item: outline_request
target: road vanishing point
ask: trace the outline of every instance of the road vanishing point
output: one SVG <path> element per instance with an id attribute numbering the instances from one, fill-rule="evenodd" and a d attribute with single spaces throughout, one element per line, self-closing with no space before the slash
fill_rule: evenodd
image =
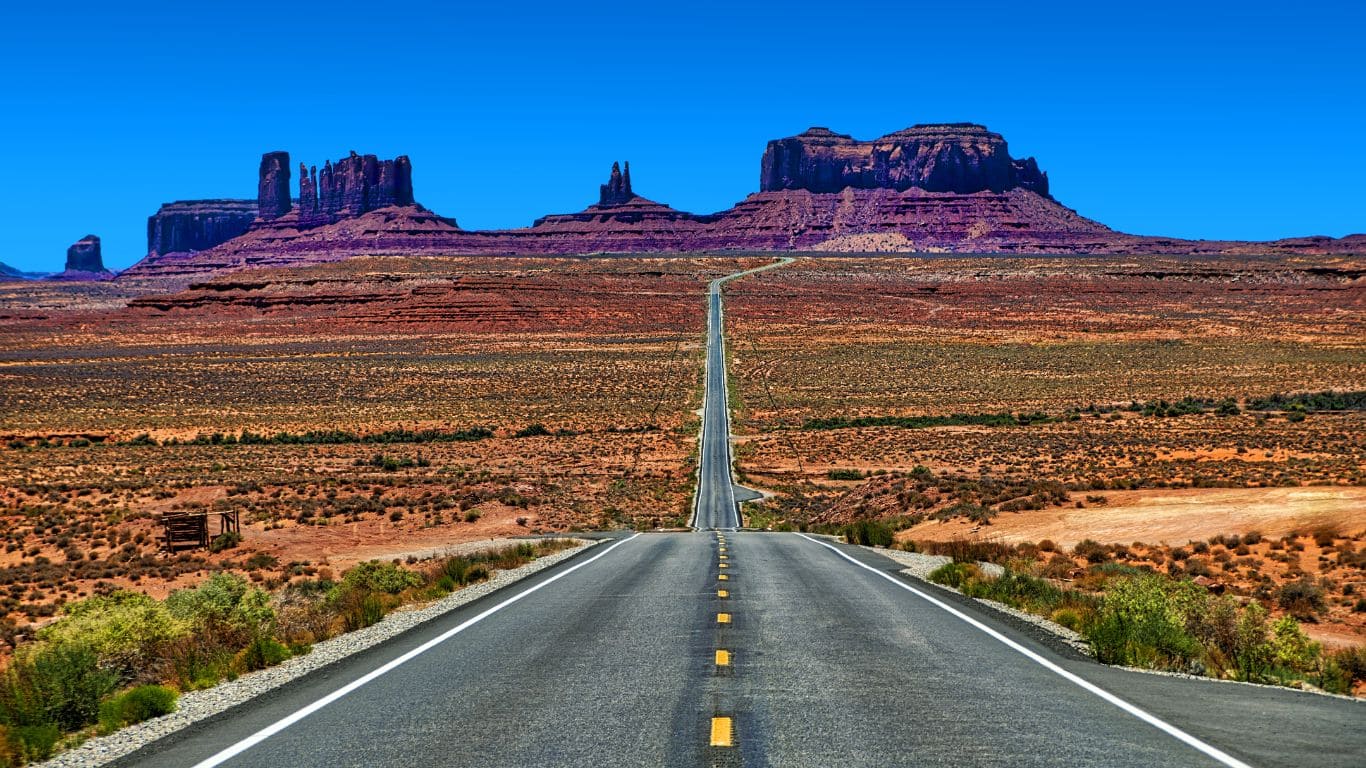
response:
<path id="1" fill-rule="evenodd" d="M 1145 673 L 1100 665 L 1029 624 L 937 587 L 903 576 L 898 565 L 875 551 L 814 536 L 741 530 L 731 469 L 722 304 L 724 283 L 744 273 L 712 282 L 708 295 L 706 388 L 693 532 L 617 534 L 573 558 L 208 720 L 172 734 L 114 763 L 147 768 L 409 766 L 793 766 L 1351 766 L 1366 766 L 1366 703 L 1300 691 Z"/>

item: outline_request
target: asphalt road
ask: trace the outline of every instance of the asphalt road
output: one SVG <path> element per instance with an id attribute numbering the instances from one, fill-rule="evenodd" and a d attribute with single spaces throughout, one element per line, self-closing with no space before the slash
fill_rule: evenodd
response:
<path id="1" fill-rule="evenodd" d="M 726 282 L 769 269 L 780 267 L 792 262 L 792 258 L 783 258 L 771 264 L 737 273 L 712 281 L 709 286 L 704 400 L 698 482 L 692 526 L 697 529 L 734 529 L 739 527 L 740 521 L 737 499 L 755 498 L 759 495 L 733 483 L 732 464 L 722 296 L 722 288 Z"/>
<path id="2" fill-rule="evenodd" d="M 953 607 L 1050 664 L 1253 766 L 1361 766 L 1366 755 L 1366 706 L 1299 692 L 1118 671 L 1065 653 L 949 593 L 914 585 L 945 608 L 905 588 L 894 563 L 862 549 L 827 545 L 795 534 L 697 532 L 641 535 L 607 544 L 413 631 L 408 635 L 153 746 L 120 763 L 139 766 L 598 766 L 964 766 L 1215 766 L 1221 764 L 944 609 Z M 485 618 L 245 749 L 215 762 L 213 758 L 374 670 L 483 613 Z M 728 717 L 731 746 L 712 747 L 713 718 Z M 492 614 L 487 610 L 550 579 L 557 579 Z M 717 650 L 729 652 L 728 665 L 718 666 Z"/>
<path id="3" fill-rule="evenodd" d="M 1056 644 L 1037 630 L 949 592 L 901 576 L 895 563 L 871 551 L 796 534 L 702 530 L 622 536 L 401 636 L 133 754 L 116 765 L 173 768 L 223 766 L 509 766 L 1287 766 L 1366 766 L 1366 704 L 1290 690 L 1153 675 L 1105 667 Z M 736 527 L 723 396 L 704 422 L 715 430 L 703 443 L 697 528 Z M 724 381 L 724 354 L 718 338 L 708 348 L 708 404 Z M 719 285 L 713 284 L 710 325 L 720 327 Z"/>

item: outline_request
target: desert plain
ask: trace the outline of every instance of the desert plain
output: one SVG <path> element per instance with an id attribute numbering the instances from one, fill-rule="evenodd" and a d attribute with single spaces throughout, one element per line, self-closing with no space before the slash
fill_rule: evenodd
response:
<path id="1" fill-rule="evenodd" d="M 7 283 L 0 286 L 0 501 L 4 513 L 0 598 L 10 639 L 83 597 L 127 586 L 160 596 L 216 571 L 239 571 L 266 588 L 339 572 L 364 559 L 419 559 L 501 537 L 595 529 L 682 527 L 689 515 L 701 393 L 705 286 L 710 279 L 771 261 L 758 253 L 561 258 L 379 257 L 223 274 L 199 282 L 125 279 L 102 283 Z M 728 286 L 726 312 L 738 479 L 767 495 L 746 509 L 750 526 L 828 530 L 863 518 L 890 522 L 900 543 L 966 540 L 1007 543 L 1059 581 L 1083 579 L 1089 557 L 1194 577 L 1215 590 L 1271 599 L 1285 583 L 1308 579 L 1321 587 L 1323 602 L 1306 613 L 1308 632 L 1329 644 L 1366 640 L 1366 562 L 1365 261 L 1351 256 L 1134 257 L 812 254 Z M 168 512 L 234 510 L 242 517 L 242 540 L 218 552 L 161 552 L 157 519 Z"/>

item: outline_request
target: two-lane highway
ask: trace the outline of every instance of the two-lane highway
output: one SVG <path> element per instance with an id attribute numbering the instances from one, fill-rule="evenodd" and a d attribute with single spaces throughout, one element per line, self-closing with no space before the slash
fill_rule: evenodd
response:
<path id="1" fill-rule="evenodd" d="M 121 764 L 163 768 L 264 766 L 335 768 L 343 766 L 869 766 L 1360 766 L 1366 751 L 1366 706 L 1295 691 L 1131 673 L 1064 654 L 948 593 L 921 584 L 908 592 L 892 561 L 863 550 L 790 534 L 741 532 L 645 534 L 598 546 L 567 564 L 454 612 L 400 639 L 145 750 Z M 1119 695 L 1129 705 L 1232 757 L 1224 763 L 1090 691 L 1076 680 Z M 482 614 L 463 630 L 323 705 L 317 703 Z M 946 608 L 958 611 L 1078 680 L 1036 661 Z M 536 591 L 492 613 L 487 612 L 530 588 Z M 717 747 L 717 722 L 724 722 L 724 743 Z"/>
<path id="2" fill-rule="evenodd" d="M 773 263 L 716 279 L 709 284 L 705 368 L 705 389 L 697 488 L 692 526 L 697 529 L 734 529 L 740 526 L 737 492 L 732 475 L 732 461 L 722 293 L 722 288 L 727 282 L 792 263 L 793 259 L 784 257 Z"/>

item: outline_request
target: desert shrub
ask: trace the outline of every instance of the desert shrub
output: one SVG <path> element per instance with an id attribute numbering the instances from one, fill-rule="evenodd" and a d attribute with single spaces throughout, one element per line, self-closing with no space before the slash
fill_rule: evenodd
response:
<path id="1" fill-rule="evenodd" d="M 1062 607 L 1052 612 L 1049 617 L 1054 622 L 1068 629 L 1079 632 L 1083 626 L 1083 614 L 1074 608 L 1068 607 Z"/>
<path id="2" fill-rule="evenodd" d="M 335 585 L 328 581 L 307 581 L 294 583 L 276 596 L 275 605 L 277 616 L 276 636 L 292 648 L 302 648 L 332 637 L 336 632 L 337 614 L 328 606 L 327 595 Z"/>
<path id="3" fill-rule="evenodd" d="M 1308 638 L 1297 621 L 1292 616 L 1283 616 L 1271 625 L 1271 645 L 1272 661 L 1274 665 L 1290 672 L 1302 672 L 1315 669 L 1322 647 Z"/>
<path id="4" fill-rule="evenodd" d="M 269 633 L 274 629 L 275 615 L 270 594 L 251 586 L 239 575 L 220 573 L 212 576 L 196 587 L 173 591 L 166 601 L 166 605 L 171 614 L 195 627 L 196 631 L 221 637 L 225 642 L 240 645 L 259 635 Z"/>
<path id="5" fill-rule="evenodd" d="M 918 550 L 930 554 L 948 556 L 958 562 L 975 563 L 981 561 L 1002 564 L 1019 555 L 1018 550 L 1011 545 L 995 541 L 983 541 L 963 539 L 953 539 L 946 541 L 922 541 L 917 544 Z"/>
<path id="6" fill-rule="evenodd" d="M 553 433 L 541 423 L 534 423 L 514 433 L 514 438 L 524 438 L 540 436 L 547 436 Z"/>
<path id="7" fill-rule="evenodd" d="M 134 688 L 107 700 L 100 706 L 99 715 L 100 732 L 107 734 L 126 726 L 171 713 L 175 710 L 178 694 L 171 689 L 158 685 L 145 685 Z"/>
<path id="8" fill-rule="evenodd" d="M 1317 621 L 1317 615 L 1326 609 L 1325 591 L 1308 577 L 1283 585 L 1277 592 L 1276 599 L 1279 606 L 1297 619 L 1312 622 Z"/>
<path id="9" fill-rule="evenodd" d="M 162 646 L 190 632 L 189 625 L 172 614 L 164 603 L 144 594 L 119 590 L 106 595 L 99 595 L 67 605 L 63 617 L 39 631 L 39 638 L 56 647 L 85 647 L 94 652 L 103 668 L 115 671 L 124 680 L 137 679 L 153 668 Z"/>
<path id="10" fill-rule="evenodd" d="M 37 741 L 32 746 L 42 746 L 50 726 L 62 731 L 75 731 L 96 721 L 101 700 L 117 687 L 118 677 L 114 672 L 101 668 L 97 654 L 88 646 L 42 644 L 21 650 L 5 671 L 0 687 L 0 723 L 14 729 L 21 735 L 31 733 Z"/>
<path id="11" fill-rule="evenodd" d="M 1339 668 L 1346 679 L 1346 689 L 1350 690 L 1356 682 L 1366 681 L 1366 646 L 1356 646 L 1337 650 L 1329 654 L 1329 659 Z"/>
<path id="12" fill-rule="evenodd" d="M 1107 663 L 1170 669 L 1186 669 L 1202 650 L 1197 640 L 1188 633 L 1186 625 L 1187 606 L 1204 595 L 1190 582 L 1174 582 L 1155 575 L 1116 579 L 1110 583 L 1094 620 L 1084 632 L 1100 660 Z"/>
<path id="13" fill-rule="evenodd" d="M 346 631 L 353 631 L 367 627 L 379 622 L 398 601 L 383 593 L 377 593 L 363 589 L 339 585 L 337 593 L 331 604 L 341 617 Z"/>
<path id="14" fill-rule="evenodd" d="M 859 520 L 844 527 L 843 536 L 849 543 L 867 546 L 877 546 L 888 547 L 893 543 L 893 532 L 890 526 L 884 522 L 875 520 Z"/>
<path id="15" fill-rule="evenodd" d="M 838 481 L 855 481 L 863 479 L 863 474 L 859 470 L 851 469 L 841 469 L 838 468 L 829 470 L 826 474 L 827 479 Z"/>
<path id="16" fill-rule="evenodd" d="M 241 534 L 235 531 L 229 531 L 220 534 L 211 539 L 209 545 L 209 551 L 215 553 L 234 548 L 238 546 L 242 540 Z"/>
<path id="17" fill-rule="evenodd" d="M 224 645 L 219 638 L 197 633 L 193 633 L 166 645 L 159 667 L 158 677 L 174 684 L 181 691 L 198 690 L 211 687 L 223 679 L 235 676 L 232 665 L 235 648 Z"/>
<path id="18" fill-rule="evenodd" d="M 258 635 L 233 658 L 233 666 L 236 671 L 243 672 L 255 671 L 279 664 L 292 655 L 289 649 L 269 635 Z"/>
<path id="19" fill-rule="evenodd" d="M 392 562 L 366 561 L 355 566 L 343 575 L 342 587 L 361 587 L 367 590 L 396 595 L 404 590 L 421 584 L 421 576 Z"/>
<path id="20" fill-rule="evenodd" d="M 962 587 L 970 579 L 980 575 L 980 570 L 975 564 L 959 562 L 950 562 L 932 571 L 928 576 L 929 581 L 957 589 Z"/>
<path id="21" fill-rule="evenodd" d="M 22 726 L 10 726 L 0 725 L 0 766 L 17 766 L 36 761 L 44 760 L 51 756 L 61 736 L 61 730 L 52 722 L 38 725 Z"/>
<path id="22" fill-rule="evenodd" d="M 1090 539 L 1083 539 L 1073 548 L 1073 552 L 1076 556 L 1085 558 L 1089 563 L 1101 563 L 1109 559 L 1109 553 L 1106 547 L 1098 542 Z"/>

